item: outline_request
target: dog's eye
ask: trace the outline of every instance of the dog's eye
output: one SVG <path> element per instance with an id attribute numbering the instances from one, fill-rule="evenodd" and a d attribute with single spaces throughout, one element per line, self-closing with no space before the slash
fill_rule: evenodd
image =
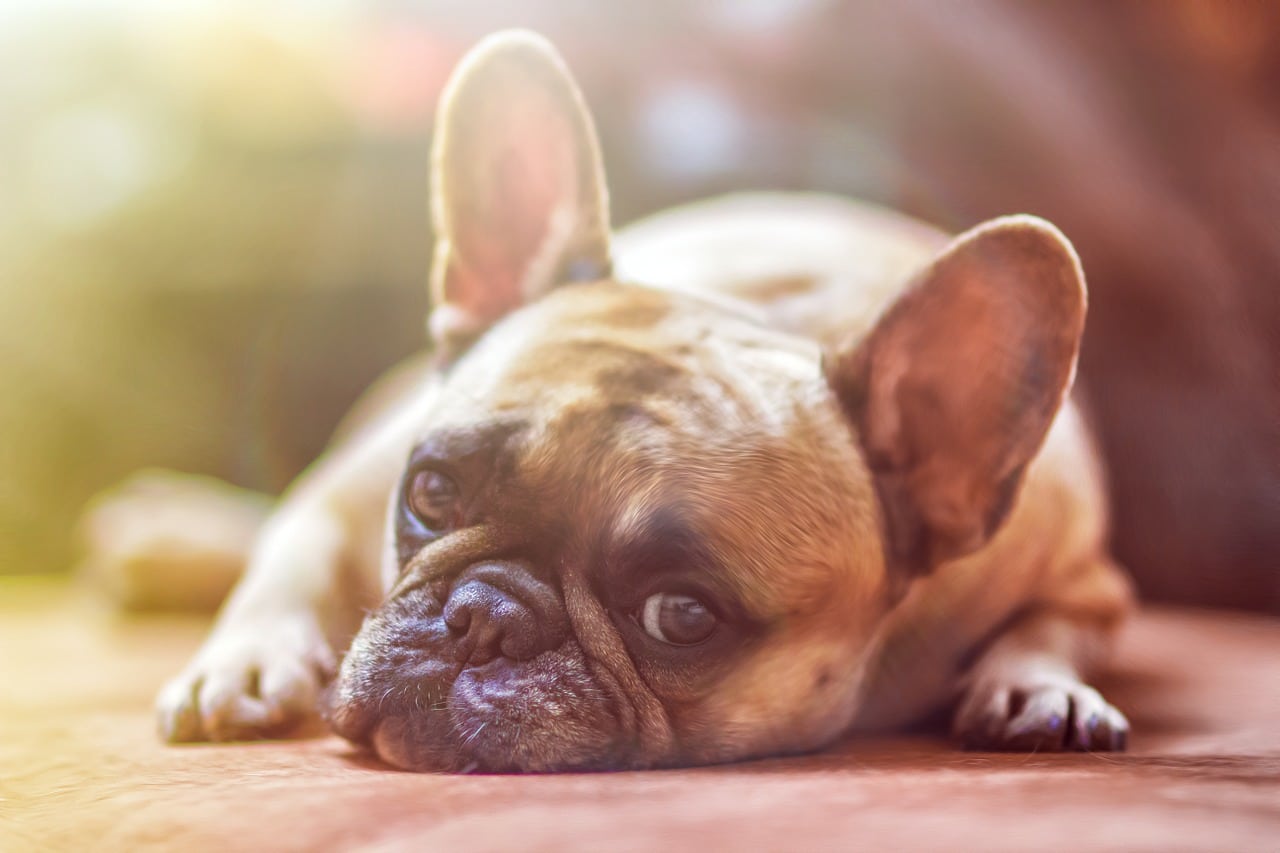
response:
<path id="1" fill-rule="evenodd" d="M 657 593 L 646 598 L 639 614 L 641 626 L 648 635 L 664 643 L 683 646 L 697 644 L 709 638 L 716 628 L 717 618 L 700 600 L 686 595 L 671 593 Z"/>
<path id="2" fill-rule="evenodd" d="M 415 516 L 431 531 L 442 531 L 452 526 L 456 519 L 459 490 L 455 482 L 447 476 L 437 471 L 425 470 L 416 473 L 410 482 L 407 499 L 409 507 Z"/>

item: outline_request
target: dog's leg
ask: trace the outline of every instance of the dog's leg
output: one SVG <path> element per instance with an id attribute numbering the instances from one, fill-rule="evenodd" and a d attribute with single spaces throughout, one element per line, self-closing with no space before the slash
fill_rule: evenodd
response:
<path id="1" fill-rule="evenodd" d="M 1124 750 L 1129 724 L 1124 716 L 1083 680 L 1085 673 L 1105 654 L 1110 632 L 1108 622 L 1049 609 L 1029 612 L 994 639 L 970 670 L 954 722 L 953 732 L 968 748 L 1017 751 Z"/>
<path id="2" fill-rule="evenodd" d="M 242 576 L 256 540 L 275 503 L 272 498 L 207 477 L 154 469 L 140 472 L 92 499 L 77 527 L 84 547 L 78 572 L 96 586 L 116 606 L 130 610 L 174 610 L 213 613 Z"/>
<path id="3" fill-rule="evenodd" d="M 336 661 L 320 614 L 333 605 L 325 600 L 345 558 L 341 523 L 329 514 L 311 507 L 284 507 L 268 522 L 250 563 L 249 573 L 222 609 L 215 628 L 190 665 L 161 691 L 157 704 L 161 734 L 170 741 L 221 740 L 267 735 L 301 718 L 315 707 L 317 691 L 333 673 Z"/>
<path id="4" fill-rule="evenodd" d="M 254 547 L 245 576 L 222 609 L 212 632 L 189 666 L 162 690 L 156 702 L 161 736 L 170 741 L 221 740 L 260 737 L 278 733 L 317 711 L 317 693 L 335 672 L 335 650 L 341 650 L 357 628 L 364 611 L 376 604 L 380 596 L 379 559 L 387 500 L 405 457 L 415 421 L 411 406 L 331 453 L 299 480 L 264 527 Z"/>

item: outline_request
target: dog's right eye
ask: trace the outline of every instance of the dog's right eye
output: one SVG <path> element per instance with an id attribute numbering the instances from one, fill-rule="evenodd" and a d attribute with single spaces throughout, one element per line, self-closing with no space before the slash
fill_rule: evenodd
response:
<path id="1" fill-rule="evenodd" d="M 435 470 L 422 470 L 413 475 L 409 485 L 407 500 L 409 508 L 417 519 L 430 530 L 434 532 L 442 532 L 456 525 L 458 521 L 458 511 L 460 491 L 456 483 L 449 477 Z"/>
<path id="2" fill-rule="evenodd" d="M 696 645 L 708 639 L 717 627 L 717 618 L 702 601 L 687 595 L 664 592 L 652 595 L 647 598 L 638 614 L 640 625 L 649 636 L 669 645 L 680 646 Z"/>

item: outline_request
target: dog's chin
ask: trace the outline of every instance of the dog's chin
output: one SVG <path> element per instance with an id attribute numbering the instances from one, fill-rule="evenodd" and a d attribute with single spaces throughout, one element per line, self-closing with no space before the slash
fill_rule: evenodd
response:
<path id="1" fill-rule="evenodd" d="M 352 742 L 370 749 L 383 761 L 406 770 L 436 772 L 543 772 L 621 768 L 634 763 L 635 737 L 617 710 L 620 700 L 598 684 L 575 642 L 518 663 L 501 657 L 480 665 L 458 665 L 444 647 L 423 642 L 422 622 L 415 626 L 416 643 L 404 643 L 404 630 L 382 630 L 355 643 L 329 696 L 328 717 L 335 731 Z"/>
<path id="2" fill-rule="evenodd" d="M 465 746 L 455 747 L 422 738 L 419 719 L 398 717 L 385 719 L 375 726 L 368 746 L 380 760 L 399 769 L 416 772 L 457 773 L 545 773 L 623 769 L 627 764 L 603 754 L 589 754 L 574 744 L 569 750 L 541 750 L 536 748 L 513 751 L 499 738 L 485 738 L 481 735 Z"/>
<path id="3" fill-rule="evenodd" d="M 626 762 L 604 708 L 584 709 L 579 701 L 571 706 L 564 699 L 538 695 L 532 708 L 528 700 L 538 689 L 506 671 L 518 668 L 502 660 L 487 666 L 461 672 L 448 692 L 448 700 L 437 707 L 394 712 L 377 718 L 361 739 L 380 759 L 396 767 L 416 772 L 493 773 L 538 773 L 621 768 Z"/>
<path id="4" fill-rule="evenodd" d="M 418 772 L 463 772 L 478 769 L 478 760 L 468 760 L 458 745 L 454 728 L 443 713 L 387 717 L 375 723 L 368 737 L 367 745 L 379 759 L 397 768 Z"/>

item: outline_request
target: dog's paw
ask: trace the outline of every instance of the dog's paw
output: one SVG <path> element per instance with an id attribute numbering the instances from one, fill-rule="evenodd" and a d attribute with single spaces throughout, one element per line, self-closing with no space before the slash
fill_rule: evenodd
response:
<path id="1" fill-rule="evenodd" d="M 317 714 L 318 691 L 332 678 L 336 668 L 333 652 L 313 618 L 296 616 L 254 626 L 220 626 L 184 672 L 161 689 L 156 705 L 159 735 L 168 742 L 217 741 L 261 738 L 279 734 L 306 718 Z"/>
<path id="2" fill-rule="evenodd" d="M 1073 679 L 1052 678 L 1023 683 L 988 680 L 974 684 L 963 699 L 955 718 L 953 732 L 967 749 L 1014 751 L 1119 751 L 1125 750 L 1129 725 L 1123 714 L 1111 705 L 1094 689 Z"/>

